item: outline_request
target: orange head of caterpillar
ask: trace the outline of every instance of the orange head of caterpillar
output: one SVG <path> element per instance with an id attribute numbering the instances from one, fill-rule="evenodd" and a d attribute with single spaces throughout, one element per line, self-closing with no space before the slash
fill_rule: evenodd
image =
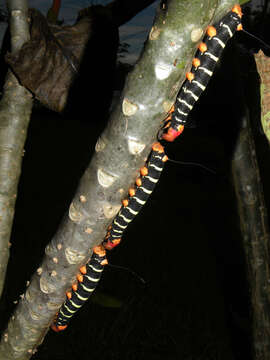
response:
<path id="1" fill-rule="evenodd" d="M 56 332 L 59 332 L 65 330 L 67 327 L 67 325 L 59 325 L 59 326 L 55 324 L 52 324 L 51 327 L 52 330 Z"/>
<path id="2" fill-rule="evenodd" d="M 121 240 L 121 238 L 117 239 L 111 240 L 109 240 L 106 242 L 104 242 L 104 246 L 106 250 L 111 250 L 119 244 Z"/>
<path id="3" fill-rule="evenodd" d="M 56 332 L 58 332 L 66 329 L 67 327 L 67 325 L 56 325 L 56 323 L 58 316 L 58 312 L 57 312 L 54 317 L 53 323 L 51 325 L 51 329 Z"/>
<path id="4" fill-rule="evenodd" d="M 172 129 L 174 128 L 169 128 L 167 133 L 163 134 L 163 139 L 167 141 L 172 142 L 182 133 L 184 129 L 184 125 L 180 125 L 178 128 L 178 130 Z"/>

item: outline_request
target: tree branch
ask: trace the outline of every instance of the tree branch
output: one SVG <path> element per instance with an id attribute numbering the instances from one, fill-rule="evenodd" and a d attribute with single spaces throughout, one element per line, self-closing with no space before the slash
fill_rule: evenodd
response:
<path id="1" fill-rule="evenodd" d="M 270 71 L 270 61 L 269 57 L 265 56 L 261 49 L 257 54 L 254 55 L 257 67 L 258 72 L 260 76 L 261 84 L 260 82 L 261 105 L 261 122 L 263 130 L 269 142 L 270 142 L 270 127 L 269 123 L 270 119 L 270 77 L 269 75 Z"/>
<path id="2" fill-rule="evenodd" d="M 91 254 L 90 249 L 102 242 L 106 233 L 106 229 L 117 213 L 121 205 L 121 200 L 127 196 L 128 189 L 134 182 L 140 168 L 144 163 L 156 138 L 161 123 L 172 106 L 185 75 L 185 63 L 189 67 L 199 41 L 207 24 L 220 18 L 232 5 L 234 1 L 222 1 L 218 8 L 218 0 L 207 0 L 190 2 L 175 0 L 168 0 L 163 8 L 158 10 L 158 15 L 152 28 L 143 54 L 134 69 L 129 75 L 118 105 L 113 111 L 108 125 L 96 144 L 96 152 L 84 174 L 69 209 L 51 243 L 47 246 L 43 262 L 39 270 L 33 277 L 30 285 L 10 321 L 0 346 L 0 358 L 4 356 L 6 360 L 17 358 L 21 360 L 29 359 L 34 348 L 42 341 L 55 314 L 65 299 L 65 292 L 73 282 L 80 266 L 86 263 Z"/>
<path id="3" fill-rule="evenodd" d="M 5 277 L 6 268 L 9 256 L 9 240 L 13 221 L 14 209 L 17 193 L 17 188 L 21 170 L 21 165 L 25 140 L 32 107 L 32 97 L 28 91 L 20 85 L 13 74 L 9 71 L 4 87 L 4 94 L 0 104 L 0 293 L 1 295 Z M 10 21 L 11 43 L 11 51 L 15 52 L 19 50 L 25 41 L 29 40 L 29 35 L 27 19 L 27 0 L 9 0 Z"/>
<path id="4" fill-rule="evenodd" d="M 251 294 L 252 314 L 252 327 L 254 359 L 265 359 L 269 357 L 270 349 L 270 324 L 269 309 L 270 305 L 269 264 L 269 242 L 270 238 L 269 233 L 267 211 L 265 203 L 256 155 L 255 146 L 248 116 L 243 119 L 242 127 L 239 134 L 232 162 L 233 176 L 238 205 L 240 221 L 240 225 L 243 241 L 243 246 L 246 256 L 248 279 Z"/>

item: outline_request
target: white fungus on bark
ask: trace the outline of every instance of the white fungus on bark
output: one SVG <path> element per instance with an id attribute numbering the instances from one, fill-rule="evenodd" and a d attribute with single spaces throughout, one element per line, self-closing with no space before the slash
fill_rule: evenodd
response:
<path id="1" fill-rule="evenodd" d="M 73 203 L 74 202 L 72 202 L 69 208 L 69 217 L 72 221 L 76 223 L 80 223 L 82 221 L 83 217 L 83 215 L 78 211 L 76 209 Z"/>
<path id="2" fill-rule="evenodd" d="M 168 78 L 171 73 L 173 69 L 174 68 L 170 65 L 163 63 L 158 63 L 155 67 L 155 74 L 157 79 L 159 80 L 163 80 L 167 78 Z"/>
<path id="3" fill-rule="evenodd" d="M 191 40 L 192 42 L 196 42 L 199 41 L 200 37 L 201 38 L 203 34 L 203 29 L 201 28 L 196 28 L 192 30 L 191 33 Z"/>
<path id="4" fill-rule="evenodd" d="M 66 258 L 70 265 L 71 264 L 78 264 L 82 262 L 84 260 L 85 256 L 77 251 L 77 250 L 72 249 L 69 247 L 68 246 L 65 250 L 65 254 Z"/>
<path id="5" fill-rule="evenodd" d="M 136 139 L 134 139 L 130 137 L 128 140 L 128 148 L 130 153 L 134 155 L 140 154 L 144 149 L 146 145 L 143 143 L 142 143 Z"/>
<path id="6" fill-rule="evenodd" d="M 108 173 L 103 169 L 99 168 L 97 172 L 97 176 L 99 184 L 103 187 L 107 188 L 111 186 L 116 179 L 116 176 L 114 176 Z"/>
<path id="7" fill-rule="evenodd" d="M 133 115 L 137 112 L 138 108 L 138 106 L 126 98 L 123 101 L 122 106 L 122 110 L 124 115 L 128 116 L 132 116 Z"/>

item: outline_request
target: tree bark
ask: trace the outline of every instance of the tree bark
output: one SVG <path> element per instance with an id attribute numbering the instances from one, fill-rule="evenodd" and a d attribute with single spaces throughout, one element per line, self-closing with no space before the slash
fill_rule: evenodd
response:
<path id="1" fill-rule="evenodd" d="M 236 146 L 232 162 L 233 176 L 238 205 L 240 220 L 240 225 L 243 241 L 243 245 L 246 256 L 248 279 L 251 296 L 252 318 L 252 328 L 254 360 L 270 359 L 270 303 L 269 242 L 270 238 L 269 233 L 267 211 L 264 200 L 263 192 L 256 155 L 255 146 L 248 116 L 243 119 L 242 126 Z"/>
<path id="2" fill-rule="evenodd" d="M 17 194 L 17 188 L 21 170 L 21 165 L 23 153 L 23 148 L 25 141 L 32 108 L 32 96 L 26 89 L 19 85 L 18 81 L 13 74 L 9 71 L 4 87 L 4 94 L 0 104 L 0 295 L 1 295 L 4 283 L 6 268 L 9 257 L 9 242 L 13 219 L 15 203 Z M 27 13 L 28 9 L 26 0 L 9 0 L 11 42 L 11 51 L 15 52 L 19 50 L 25 41 L 29 40 L 29 35 L 27 19 Z"/>
<path id="3" fill-rule="evenodd" d="M 261 102 L 261 121 L 262 127 L 267 138 L 270 142 L 270 61 L 269 57 L 265 56 L 261 49 L 258 53 L 254 55 L 258 71 L 260 76 L 261 82 L 260 86 Z"/>
<path id="4" fill-rule="evenodd" d="M 191 1 L 168 0 L 158 12 L 155 22 L 150 32 L 148 40 L 141 58 L 128 78 L 118 104 L 112 113 L 107 127 L 96 143 L 96 151 L 80 182 L 78 189 L 57 233 L 46 248 L 43 262 L 31 282 L 9 323 L 0 345 L 0 359 L 29 359 L 36 346 L 41 343 L 55 314 L 65 299 L 65 293 L 75 279 L 79 267 L 87 262 L 91 255 L 91 249 L 103 241 L 107 228 L 120 208 L 122 199 L 127 196 L 128 189 L 134 182 L 150 151 L 161 124 L 174 102 L 181 83 L 184 79 L 186 70 L 190 68 L 191 61 L 199 41 L 207 24 L 218 19 L 226 13 L 233 4 L 233 1 L 220 1 L 215 0 Z"/>

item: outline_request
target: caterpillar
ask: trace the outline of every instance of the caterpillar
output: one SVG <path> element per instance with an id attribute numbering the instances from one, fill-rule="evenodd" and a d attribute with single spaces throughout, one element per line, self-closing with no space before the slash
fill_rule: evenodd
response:
<path id="1" fill-rule="evenodd" d="M 175 104 L 171 111 L 169 117 L 165 121 L 170 121 L 167 126 L 165 126 L 164 131 L 168 130 L 162 134 L 162 138 L 167 141 L 174 141 L 182 132 L 187 121 L 188 116 L 194 105 L 206 87 L 212 75 L 216 65 L 227 42 L 233 36 L 236 31 L 242 30 L 241 18 L 242 14 L 241 7 L 238 5 L 234 5 L 231 11 L 224 16 L 215 26 L 209 26 L 207 29 L 205 39 L 198 45 L 198 50 L 192 62 L 192 66 L 191 71 L 186 74 L 186 79 L 177 96 Z"/>
<path id="2" fill-rule="evenodd" d="M 54 331 L 58 332 L 66 329 L 71 318 L 81 307 L 88 299 L 96 287 L 101 277 L 104 266 L 108 263 L 106 257 L 106 249 L 110 250 L 119 244 L 122 235 L 125 229 L 128 225 L 138 213 L 149 197 L 159 179 L 161 173 L 164 167 L 164 164 L 168 159 L 164 152 L 164 147 L 157 142 L 152 145 L 152 151 L 147 165 L 140 169 L 141 177 L 136 180 L 136 188 L 129 189 L 129 199 L 122 200 L 123 205 L 116 216 L 112 224 L 109 228 L 103 244 L 93 248 L 93 254 L 89 262 L 84 266 L 80 268 L 80 272 L 77 276 L 78 282 L 72 285 L 72 291 L 66 292 L 67 298 L 57 314 L 51 327 Z"/>
<path id="3" fill-rule="evenodd" d="M 158 141 L 152 145 L 152 151 L 147 166 L 140 169 L 141 176 L 136 181 L 136 187 L 129 189 L 129 198 L 122 201 L 122 206 L 108 230 L 107 234 L 103 243 L 105 249 L 110 250 L 120 243 L 123 232 L 138 213 L 149 197 L 158 181 L 164 167 L 164 163 L 169 159 L 165 154 L 163 146 Z"/>
<path id="4" fill-rule="evenodd" d="M 100 245 L 93 248 L 93 254 L 89 262 L 84 266 L 80 268 L 80 272 L 77 276 L 78 281 L 72 285 L 72 291 L 66 292 L 67 298 L 56 315 L 56 318 L 51 326 L 52 330 L 58 332 L 63 330 L 67 327 L 69 322 L 72 317 L 81 307 L 88 299 L 92 293 L 95 289 L 100 279 L 105 265 L 108 263 L 106 257 L 106 251 L 102 245 Z"/>

